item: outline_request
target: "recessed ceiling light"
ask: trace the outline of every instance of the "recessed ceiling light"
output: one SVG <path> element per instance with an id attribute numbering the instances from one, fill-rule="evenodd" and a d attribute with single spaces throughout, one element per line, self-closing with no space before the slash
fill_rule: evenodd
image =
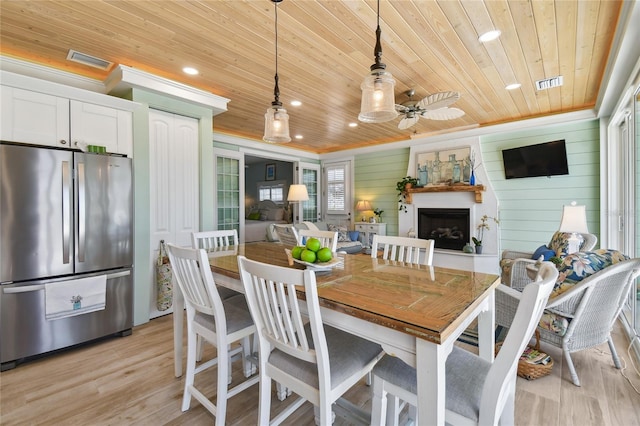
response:
<path id="1" fill-rule="evenodd" d="M 301 135 L 295 135 L 295 139 L 301 140 L 302 138 L 303 140 L 303 136 Z"/>
<path id="2" fill-rule="evenodd" d="M 478 39 L 481 43 L 483 43 L 497 39 L 501 34 L 501 30 L 492 30 L 480 35 Z"/>
<path id="3" fill-rule="evenodd" d="M 184 67 L 183 70 L 183 72 L 189 75 L 198 75 L 199 73 L 200 72 L 196 69 L 192 67 Z"/>
<path id="4" fill-rule="evenodd" d="M 521 87 L 521 84 L 519 83 L 512 83 L 514 84 L 510 84 L 505 87 L 506 90 L 513 90 L 517 89 Z"/>
<path id="5" fill-rule="evenodd" d="M 301 106 L 302 104 L 302 102 L 297 100 L 293 100 L 295 101 L 291 101 L 291 105 L 294 106 Z"/>
<path id="6" fill-rule="evenodd" d="M 352 122 L 348 124 L 348 126 L 354 128 L 358 126 L 358 123 Z"/>

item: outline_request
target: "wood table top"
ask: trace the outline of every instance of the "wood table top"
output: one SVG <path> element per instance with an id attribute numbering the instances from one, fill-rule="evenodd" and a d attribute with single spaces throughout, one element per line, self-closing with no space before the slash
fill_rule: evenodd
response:
<path id="1" fill-rule="evenodd" d="M 344 262 L 327 271 L 316 272 L 320 305 L 332 309 L 440 344 L 466 317 L 466 313 L 472 311 L 499 282 L 498 275 L 389 261 L 358 254 L 352 255 L 344 254 Z M 295 263 L 291 266 L 282 244 L 261 242 L 240 245 L 232 249 L 210 253 L 211 271 L 240 281 L 237 260 L 237 254 L 253 260 L 280 266 L 301 269 L 306 266 Z"/>

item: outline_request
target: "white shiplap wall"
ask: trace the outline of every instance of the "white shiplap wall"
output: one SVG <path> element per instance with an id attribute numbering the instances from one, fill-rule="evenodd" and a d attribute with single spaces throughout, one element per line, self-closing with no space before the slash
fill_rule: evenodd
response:
<path id="1" fill-rule="evenodd" d="M 396 183 L 406 175 L 409 158 L 409 148 L 399 148 L 377 152 L 355 155 L 355 188 L 354 205 L 360 200 L 369 200 L 373 208 L 378 208 L 384 211 L 382 220 L 386 225 L 386 235 L 398 235 L 398 203 L 395 189 Z M 354 210 L 356 221 L 360 221 L 361 213 Z M 368 216 L 373 215 L 369 211 Z"/>

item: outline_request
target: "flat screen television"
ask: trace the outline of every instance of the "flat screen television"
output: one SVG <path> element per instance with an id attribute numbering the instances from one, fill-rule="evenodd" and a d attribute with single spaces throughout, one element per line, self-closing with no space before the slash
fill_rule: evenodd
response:
<path id="1" fill-rule="evenodd" d="M 549 142 L 521 147 L 502 150 L 503 160 L 505 172 L 505 178 L 508 179 L 544 176 L 563 175 L 569 175 L 566 151 L 565 140 L 558 140 Z"/>

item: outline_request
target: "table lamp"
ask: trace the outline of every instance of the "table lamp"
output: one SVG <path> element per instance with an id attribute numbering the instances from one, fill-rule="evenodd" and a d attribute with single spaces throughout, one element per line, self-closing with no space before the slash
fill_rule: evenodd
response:
<path id="1" fill-rule="evenodd" d="M 309 198 L 306 185 L 302 184 L 292 184 L 289 188 L 287 199 L 288 203 L 298 203 L 304 201 L 308 201 Z"/>
<path id="2" fill-rule="evenodd" d="M 583 240 L 582 236 L 577 234 L 590 232 L 588 230 L 586 216 L 586 206 L 582 205 L 576 205 L 575 200 L 568 206 L 563 206 L 563 212 L 559 231 L 572 234 L 568 241 L 569 243 L 567 251 L 568 255 L 578 251 Z"/>
<path id="3" fill-rule="evenodd" d="M 369 201 L 365 200 L 362 200 L 358 201 L 356 206 L 356 210 L 361 212 L 368 211 L 372 210 L 372 207 Z M 364 213 L 362 213 L 361 220 L 361 222 L 365 222 L 366 220 Z"/>

